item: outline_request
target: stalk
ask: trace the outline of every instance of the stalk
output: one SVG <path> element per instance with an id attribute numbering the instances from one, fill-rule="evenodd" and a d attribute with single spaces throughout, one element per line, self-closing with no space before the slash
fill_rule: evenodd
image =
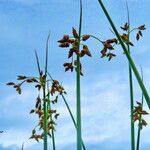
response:
<path id="1" fill-rule="evenodd" d="M 40 72 L 41 72 L 39 60 L 38 55 L 36 50 L 35 48 L 35 53 L 37 65 L 39 74 L 40 77 Z"/>
<path id="2" fill-rule="evenodd" d="M 104 5 L 102 1 L 103 0 L 98 0 L 99 3 L 107 18 L 113 30 L 119 41 L 126 56 L 129 62 L 131 69 L 132 69 L 135 76 L 142 91 L 146 101 L 149 108 L 150 110 L 150 98 L 146 88 L 137 69 L 132 58 L 129 53 L 126 47 L 119 34 L 119 33 L 116 28 L 111 18 Z"/>
<path id="3" fill-rule="evenodd" d="M 77 125 L 74 118 L 69 106 L 63 94 L 61 94 L 62 97 L 66 106 L 68 110 L 74 125 L 77 131 Z M 82 140 L 82 146 L 83 150 L 86 150 L 86 148 L 84 144 L 83 139 Z"/>
<path id="4" fill-rule="evenodd" d="M 43 101 L 44 115 L 44 150 L 47 150 L 48 149 L 47 140 L 47 106 L 46 97 L 46 93 L 45 82 L 43 85 Z"/>
<path id="5" fill-rule="evenodd" d="M 81 136 L 82 137 L 81 122 L 81 97 L 80 93 L 81 95 L 80 90 L 80 69 L 81 71 L 80 64 L 80 56 L 77 55 L 77 65 L 76 80 L 76 97 L 77 95 L 76 99 L 77 97 L 76 101 L 77 101 L 76 105 L 76 109 L 77 125 L 77 150 L 82 150 L 82 140 Z M 80 40 L 81 36 L 82 24 L 82 0 L 80 0 L 80 13 L 79 28 L 79 35 L 78 40 L 79 42 L 78 46 L 78 50 L 80 50 Z"/>
<path id="6" fill-rule="evenodd" d="M 46 98 L 46 81 L 47 73 L 48 59 L 48 44 L 50 36 L 50 33 L 49 33 L 47 38 L 46 45 L 46 51 L 45 66 L 45 80 L 44 78 L 42 82 L 43 96 L 43 104 L 44 118 L 44 123 L 43 127 L 44 133 L 44 143 L 43 147 L 44 145 L 44 150 L 47 150 L 48 149 L 47 134 L 47 106 L 48 106 Z M 35 49 L 35 53 L 37 64 L 39 75 L 41 77 L 40 73 L 41 73 L 39 60 L 38 57 L 36 50 Z"/>
<path id="7" fill-rule="evenodd" d="M 129 77 L 130 91 L 130 106 L 131 120 L 131 146 L 132 150 L 135 150 L 135 132 L 134 127 L 133 116 L 134 102 L 133 87 L 132 72 L 132 70 L 129 63 Z M 129 50 L 128 48 L 129 51 L 130 53 L 130 49 L 128 45 Z"/>
<path id="8" fill-rule="evenodd" d="M 50 111 L 51 109 L 50 95 L 48 90 L 49 88 L 49 83 L 47 83 L 47 89 L 48 93 L 47 91 L 48 95 L 48 105 L 47 107 Z M 53 128 L 51 134 L 52 134 L 52 138 L 53 150 L 56 150 L 55 140 L 55 136 Z M 53 121 L 52 116 L 51 114 L 50 119 L 50 121 Z"/>
<path id="9" fill-rule="evenodd" d="M 138 130 L 137 141 L 137 145 L 136 150 L 139 150 L 140 144 L 140 139 L 141 131 L 140 127 L 139 128 L 138 126 Z M 139 127 L 140 125 L 141 123 L 139 122 Z"/>
<path id="10" fill-rule="evenodd" d="M 49 50 L 48 44 L 50 36 L 50 33 L 49 33 L 47 38 L 46 47 L 46 55 L 45 68 L 45 74 L 47 77 L 48 71 L 47 73 L 48 61 L 48 48 Z M 54 131 L 52 128 L 52 140 L 53 146 L 53 150 L 56 150 L 55 142 L 55 138 Z M 48 104 L 47 104 L 49 109 L 51 109 L 50 96 L 48 93 L 48 100 L 49 100 Z M 52 122 L 52 114 L 50 118 L 51 120 Z"/>
<path id="11" fill-rule="evenodd" d="M 49 50 L 48 44 L 50 36 L 50 33 L 49 33 L 47 38 L 46 45 L 46 53 L 45 66 L 45 74 L 47 77 L 47 73 L 48 61 L 48 48 Z"/>
<path id="12" fill-rule="evenodd" d="M 44 133 L 44 144 L 43 147 L 44 145 L 44 150 L 47 150 L 48 149 L 47 142 L 47 111 L 46 96 L 46 84 L 45 86 L 46 82 L 46 79 L 44 79 L 43 84 L 43 88 L 42 86 L 43 90 L 43 101 L 44 115 L 44 129 L 43 127 Z M 40 65 L 39 60 L 36 49 L 35 52 L 35 53 L 37 64 L 39 75 L 41 77 L 40 73 L 41 73 Z M 45 71 L 46 73 L 46 68 Z M 48 58 L 47 56 L 46 58 Z"/>
<path id="13" fill-rule="evenodd" d="M 46 52 L 45 67 L 45 77 L 43 85 L 43 99 L 44 103 L 43 101 L 44 115 L 44 150 L 47 150 L 48 149 L 47 136 L 47 107 L 48 103 L 47 105 L 46 94 L 46 81 L 47 73 L 48 59 L 48 44 L 50 36 L 50 33 L 49 33 L 47 38 L 46 45 Z"/>
<path id="14" fill-rule="evenodd" d="M 140 144 L 141 129 L 140 127 L 141 125 L 141 120 L 142 116 L 141 114 L 139 122 L 138 129 L 137 141 L 136 150 L 139 150 Z M 144 97 L 142 92 L 142 101 L 141 105 L 142 103 L 142 107 L 143 109 L 143 105 Z M 141 74 L 143 80 L 143 71 L 141 67 Z"/>
<path id="15" fill-rule="evenodd" d="M 135 132 L 133 118 L 134 101 L 134 97 L 133 86 L 132 74 L 132 70 L 130 64 L 129 65 L 129 78 L 130 92 L 130 106 L 131 120 L 131 149 L 134 150 L 135 150 Z M 126 2 L 127 11 L 128 21 L 128 26 L 129 24 L 128 31 L 128 39 L 130 42 L 130 22 L 129 9 L 127 1 Z M 131 55 L 130 50 L 130 46 L 128 43 L 127 46 L 129 55 Z"/>

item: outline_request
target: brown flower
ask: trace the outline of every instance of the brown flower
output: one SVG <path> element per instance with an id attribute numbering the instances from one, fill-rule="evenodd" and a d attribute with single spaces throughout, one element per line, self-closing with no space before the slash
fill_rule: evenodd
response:
<path id="1" fill-rule="evenodd" d="M 71 70 L 71 72 L 72 72 L 74 68 L 72 62 L 70 63 L 64 63 L 63 67 L 64 66 L 65 67 L 65 71 Z"/>
<path id="2" fill-rule="evenodd" d="M 83 35 L 82 38 L 83 41 L 85 41 L 89 39 L 90 37 L 90 35 Z"/>
<path id="3" fill-rule="evenodd" d="M 87 45 L 83 45 L 83 49 L 80 54 L 81 58 L 82 57 L 85 55 L 90 56 L 88 57 L 92 57 L 90 50 L 89 50 Z"/>

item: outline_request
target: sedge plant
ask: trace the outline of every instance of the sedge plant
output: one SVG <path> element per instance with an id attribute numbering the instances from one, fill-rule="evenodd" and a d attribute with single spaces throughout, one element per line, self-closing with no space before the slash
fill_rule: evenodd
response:
<path id="1" fill-rule="evenodd" d="M 75 127 L 77 130 L 77 126 L 72 112 L 68 103 L 67 102 L 66 97 L 65 99 L 65 94 L 67 94 L 62 85 L 61 86 L 58 80 L 54 80 L 48 71 L 47 72 L 48 77 L 49 75 L 50 80 L 47 82 L 47 89 L 49 89 L 49 82 L 50 81 L 52 85 L 53 89 L 52 87 L 53 90 L 51 92 L 53 91 L 54 94 L 56 90 L 58 93 L 58 94 L 54 100 L 51 100 L 51 102 L 50 101 L 50 93 L 48 93 L 48 108 L 51 109 L 51 104 L 52 101 L 52 105 L 53 104 L 57 103 L 58 99 L 58 97 L 59 95 L 63 97 L 62 98 L 66 106 L 66 108 L 67 108 L 72 120 Z M 54 130 L 52 130 L 52 136 L 53 150 L 55 150 L 56 149 L 55 140 Z M 40 65 L 38 56 L 36 51 L 35 50 L 36 59 L 39 72 L 40 74 Z M 48 61 L 48 39 L 47 41 L 46 50 L 47 48 L 46 57 Z M 82 144 L 83 150 L 86 150 L 86 148 L 82 139 Z M 50 117 L 51 121 L 52 119 L 52 114 Z M 51 95 L 53 95 L 52 92 Z M 47 61 L 46 62 L 47 64 Z"/>
<path id="2" fill-rule="evenodd" d="M 13 82 L 10 82 L 6 85 L 13 86 L 20 95 L 22 93 L 21 86 L 24 83 L 36 83 L 35 88 L 37 88 L 40 94 L 40 90 L 42 89 L 42 85 L 40 84 L 40 80 L 44 81 L 45 85 L 44 87 L 43 96 L 45 98 L 46 104 L 46 109 L 43 101 L 43 109 L 41 108 L 42 106 L 42 100 L 38 94 L 38 96 L 36 100 L 35 109 L 32 109 L 30 113 L 34 113 L 39 115 L 39 123 L 32 131 L 32 135 L 30 138 L 30 139 L 34 139 L 37 141 L 38 141 L 43 138 L 44 142 L 44 150 L 47 148 L 47 136 L 45 136 L 45 140 L 44 137 L 44 132 L 41 134 L 37 134 L 36 132 L 36 128 L 39 127 L 39 128 L 44 130 L 44 110 L 46 110 L 47 121 L 45 122 L 50 131 L 47 131 L 47 133 L 45 133 L 45 135 L 49 135 L 51 137 L 52 141 L 53 150 L 56 150 L 55 135 L 54 131 L 55 131 L 54 125 L 56 125 L 56 123 L 54 121 L 55 118 L 56 120 L 59 114 L 56 112 L 57 111 L 52 109 L 52 105 L 57 103 L 59 95 L 63 97 L 62 98 L 70 115 L 74 125 L 77 130 L 77 127 L 73 114 L 65 97 L 65 94 L 67 94 L 63 87 L 61 86 L 58 80 L 54 80 L 50 74 L 47 70 L 48 60 L 48 43 L 50 35 L 50 33 L 47 38 L 46 46 L 45 73 L 47 75 L 43 75 L 43 71 L 41 69 L 38 55 L 36 50 L 35 49 L 35 54 L 39 77 L 34 77 L 20 76 L 19 75 L 17 79 L 22 81 L 21 83 L 17 84 Z M 87 150 L 86 149 L 82 139 L 82 144 L 83 150 Z M 49 76 L 49 79 L 46 79 L 47 76 Z M 43 78 L 42 76 L 44 76 L 44 80 Z M 51 82 L 51 87 L 50 85 Z M 52 124 L 51 126 L 49 125 Z M 23 144 L 22 147 L 23 149 Z"/>
<path id="3" fill-rule="evenodd" d="M 134 117 L 134 113 L 132 113 L 133 109 L 133 104 L 134 106 L 133 99 L 133 91 L 132 74 L 132 70 L 134 74 L 142 91 L 143 94 L 142 99 L 145 97 L 145 99 L 149 108 L 150 108 L 150 98 L 148 94 L 147 89 L 146 89 L 142 79 L 138 71 L 130 54 L 130 45 L 128 42 L 127 47 L 125 44 L 123 40 L 124 40 L 120 35 L 113 22 L 110 15 L 109 14 L 102 1 L 103 0 L 98 0 L 99 3 L 107 18 L 116 36 L 120 43 L 127 58 L 129 63 L 129 71 L 130 89 L 131 109 L 131 146 L 132 150 L 135 150 L 135 145 L 134 128 L 134 123 L 136 119 L 140 120 L 139 121 L 138 135 L 137 140 L 137 145 L 136 150 L 139 150 L 140 136 L 140 131 L 143 127 L 147 125 L 146 121 L 143 119 L 141 119 L 142 114 L 147 114 L 147 112 L 142 110 L 143 102 L 141 103 L 137 102 L 137 103 L 139 106 L 134 109 L 136 115 Z M 136 29 L 134 29 L 130 31 L 129 13 L 129 9 L 128 12 L 128 23 L 123 27 L 127 28 L 128 34 L 127 39 L 129 43 L 130 38 L 129 35 L 131 32 L 135 30 Z M 136 39 L 139 40 L 139 39 L 142 35 L 142 34 L 141 30 L 145 30 L 145 25 L 143 25 L 138 28 L 139 30 L 136 36 Z M 134 121 L 133 123 L 132 119 L 134 119 Z"/>
<path id="4" fill-rule="evenodd" d="M 49 83 L 49 79 L 46 84 L 47 84 L 47 99 L 48 103 L 47 106 L 47 110 L 51 110 L 51 103 L 49 90 L 50 88 Z M 48 58 L 48 43 L 50 35 L 50 33 L 47 38 L 46 47 L 46 54 L 45 59 L 46 57 L 45 61 L 46 59 L 45 64 L 45 72 L 47 76 L 48 70 L 47 72 Z M 35 49 L 35 54 L 36 58 L 37 66 L 39 74 L 39 77 L 41 72 L 40 64 L 37 52 Z M 53 128 L 51 132 L 52 140 L 53 150 L 57 149 L 56 148 L 55 141 L 54 129 Z M 49 120 L 52 122 L 53 122 L 53 118 L 51 113 L 50 116 Z M 57 101 L 57 97 L 55 97 L 56 103 Z"/>
<path id="5" fill-rule="evenodd" d="M 117 57 L 116 56 L 112 51 L 116 45 L 118 45 L 123 44 L 125 47 L 129 56 L 130 57 L 132 61 L 131 55 L 130 46 L 134 46 L 132 42 L 130 40 L 130 35 L 133 31 L 137 31 L 136 36 L 137 41 L 143 36 L 142 31 L 146 29 L 144 24 L 138 27 L 131 29 L 130 30 L 130 25 L 129 10 L 127 1 L 126 0 L 127 14 L 128 18 L 128 22 L 126 22 L 124 26 L 121 27 L 121 28 L 124 32 L 123 34 L 119 34 L 120 33 L 116 30 L 119 36 L 121 40 L 121 42 L 118 37 L 116 38 L 109 39 L 105 41 L 100 40 L 98 37 L 92 35 L 88 35 L 91 37 L 97 40 L 103 45 L 103 49 L 101 51 L 101 58 L 106 57 L 108 57 L 109 62 L 113 57 Z M 134 107 L 134 100 L 133 87 L 132 66 L 130 64 L 130 60 L 129 63 L 129 76 L 130 94 L 130 104 L 131 122 L 131 149 L 134 150 L 135 150 L 135 134 L 134 127 L 133 116 L 133 112 L 132 114 Z M 102 0 L 100 4 L 105 11 L 104 11 L 108 16 L 108 14 L 102 2 Z M 114 30 L 113 32 L 112 30 L 113 34 L 115 34 Z M 110 15 L 109 18 L 111 21 Z M 144 85 L 143 82 L 142 84 Z"/>
<path id="6" fill-rule="evenodd" d="M 77 120 L 76 120 L 77 138 L 77 150 L 82 150 L 82 136 L 81 119 L 81 96 L 80 81 L 80 77 L 83 76 L 82 70 L 81 57 L 87 56 L 91 57 L 92 56 L 90 51 L 87 45 L 86 45 L 81 42 L 84 42 L 89 39 L 90 36 L 88 35 L 83 35 L 81 34 L 82 28 L 82 0 L 80 0 L 80 12 L 79 27 L 78 31 L 74 28 L 72 28 L 72 32 L 73 36 L 65 35 L 64 35 L 62 39 L 58 41 L 60 43 L 59 47 L 64 48 L 72 47 L 69 49 L 68 58 L 71 58 L 71 62 L 68 62 L 64 63 L 65 71 L 71 70 L 71 73 L 75 68 L 76 72 L 76 116 Z M 82 45 L 82 50 L 80 50 L 80 49 Z M 74 58 L 74 54 L 75 56 L 77 58 Z"/>
<path id="7" fill-rule="evenodd" d="M 22 92 L 22 86 L 24 83 L 33 84 L 35 85 L 35 87 L 38 91 L 38 95 L 36 99 L 35 106 L 30 112 L 30 114 L 34 114 L 38 115 L 38 122 L 34 129 L 32 130 L 32 134 L 30 138 L 31 139 L 33 139 L 39 142 L 39 140 L 43 140 L 43 148 L 44 150 L 48 150 L 48 136 L 51 137 L 52 137 L 53 146 L 53 150 L 55 150 L 55 142 L 54 134 L 56 123 L 56 121 L 59 115 L 56 110 L 51 107 L 50 103 L 56 104 L 57 102 L 58 97 L 58 93 L 63 92 L 61 93 L 65 92 L 63 88 L 59 85 L 58 81 L 54 81 L 56 82 L 50 85 L 52 86 L 47 86 L 50 79 L 48 79 L 47 75 L 48 55 L 48 43 L 50 35 L 50 33 L 47 38 L 46 47 L 46 58 L 44 72 L 41 70 L 37 54 L 36 52 L 36 58 L 38 66 L 39 75 L 37 76 L 29 76 L 19 75 L 17 78 L 17 80 L 21 82 L 18 83 L 10 82 L 6 84 L 16 89 L 16 90 L 20 95 Z M 50 95 L 54 100 L 52 101 L 51 99 L 50 101 Z"/>
<path id="8" fill-rule="evenodd" d="M 135 76 L 142 91 L 146 101 L 149 108 L 150 110 L 150 98 L 146 88 L 142 80 L 138 70 L 137 69 L 137 68 L 131 56 L 128 51 L 128 50 L 121 37 L 120 36 L 120 35 L 114 23 L 105 6 L 102 1 L 103 0 L 98 0 L 99 3 L 102 9 L 110 24 L 113 30 L 113 31 L 115 34 L 120 43 L 123 50 L 127 58 L 131 68 L 132 69 Z M 141 27 L 144 28 L 144 26 Z"/>

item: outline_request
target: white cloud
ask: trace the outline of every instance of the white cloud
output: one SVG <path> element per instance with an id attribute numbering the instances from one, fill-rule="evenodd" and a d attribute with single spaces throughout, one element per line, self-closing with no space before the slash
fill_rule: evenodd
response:
<path id="1" fill-rule="evenodd" d="M 8 147 L 12 145 L 18 145 L 16 146 L 21 147 L 22 143 L 24 143 L 24 141 L 27 148 L 28 147 L 29 147 L 35 143 L 36 142 L 31 141 L 31 140 L 28 142 L 26 142 L 29 138 L 30 134 L 30 133 L 25 130 L 24 131 L 22 130 L 23 131 L 19 130 L 9 130 L 5 132 L 4 132 L 2 136 L 2 140 L 5 142 L 1 142 L 2 146 L 4 147 Z"/>
<path id="2" fill-rule="evenodd" d="M 126 141 L 130 141 L 130 117 L 129 106 L 128 83 L 123 82 L 123 76 L 117 75 L 113 80 L 106 75 L 103 81 L 96 82 L 91 85 L 86 87 L 82 89 L 84 95 L 82 95 L 82 115 L 83 119 L 82 124 L 83 132 L 83 136 L 86 143 L 90 142 L 95 143 L 100 143 L 108 140 L 120 142 Z M 64 105 L 63 101 L 59 100 L 57 108 L 60 113 L 60 116 L 57 122 L 58 123 L 57 128 L 56 134 L 57 144 L 62 146 L 77 142 L 76 141 L 76 133 L 67 110 Z M 33 94 L 33 91 L 25 90 L 24 94 L 20 97 L 17 95 L 9 96 L 6 101 L 3 101 L 3 105 L 8 107 L 12 105 L 14 106 L 8 111 L 11 111 L 13 115 L 9 115 L 14 117 L 18 115 L 17 108 L 18 105 L 22 110 L 21 114 L 24 114 L 21 119 L 21 120 L 25 119 L 25 114 L 29 112 L 29 107 L 34 104 L 33 97 L 37 94 Z M 9 126 L 10 129 L 3 135 L 1 135 L 0 144 L 6 147 L 12 145 L 16 145 L 20 146 L 22 142 L 26 140 L 30 135 L 30 131 L 34 124 L 33 120 L 32 122 L 27 128 L 22 123 L 20 129 L 15 129 L 15 124 L 13 127 L 13 124 Z M 65 85 L 66 89 L 68 93 L 67 99 L 75 115 L 75 90 L 74 85 Z M 148 127 L 143 130 L 143 136 L 148 138 L 148 132 L 150 129 L 150 127 Z M 34 142 L 27 142 L 26 147 L 29 148 L 35 144 Z M 28 115 L 29 119 L 26 121 L 31 121 L 34 117 Z M 66 140 L 66 137 L 70 138 Z"/>

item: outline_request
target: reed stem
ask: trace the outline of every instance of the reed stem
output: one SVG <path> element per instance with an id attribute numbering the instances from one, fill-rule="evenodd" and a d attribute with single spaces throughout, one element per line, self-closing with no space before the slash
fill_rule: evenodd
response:
<path id="1" fill-rule="evenodd" d="M 47 82 L 47 86 L 48 100 L 48 107 L 47 105 L 48 110 L 51 110 L 51 103 L 50 99 L 49 86 L 49 82 Z M 53 128 L 51 132 L 52 136 L 52 140 L 53 150 L 56 150 L 55 137 L 54 130 Z M 52 116 L 51 114 L 50 116 L 50 121 L 52 122 L 53 121 Z"/>
<path id="2" fill-rule="evenodd" d="M 46 80 L 47 74 L 48 60 L 48 44 L 50 36 L 50 33 L 49 33 L 47 38 L 46 45 L 46 53 L 45 57 L 46 55 L 45 60 L 45 77 L 43 85 L 43 99 L 44 103 L 43 101 L 44 115 L 44 150 L 47 150 L 48 149 L 47 136 L 47 107 L 48 103 L 47 105 L 46 92 Z"/>
<path id="3" fill-rule="evenodd" d="M 44 82 L 43 89 L 43 102 L 44 116 L 44 150 L 47 150 L 48 149 L 47 142 L 47 108 L 46 97 L 46 93 L 45 84 Z"/>
<path id="4" fill-rule="evenodd" d="M 48 59 L 48 44 L 50 36 L 50 33 L 49 33 L 47 38 L 46 45 L 45 65 L 45 78 L 42 79 L 42 83 L 43 99 L 43 103 L 44 119 L 43 127 L 44 133 L 44 145 L 43 143 L 44 150 L 47 150 L 48 149 L 47 134 L 48 133 L 47 130 L 47 112 L 48 114 L 47 109 L 48 111 L 47 107 L 48 105 L 46 97 L 46 79 L 47 75 Z M 39 60 L 36 50 L 35 49 L 35 53 L 37 64 L 39 75 L 40 79 L 41 77 L 41 72 Z"/>
<path id="5" fill-rule="evenodd" d="M 136 150 L 139 150 L 140 146 L 140 142 L 141 130 L 141 123 L 142 115 L 141 113 L 139 122 L 138 126 L 138 130 L 137 141 Z M 142 103 L 142 107 L 143 109 L 143 105 L 144 97 L 142 92 L 142 101 L 141 105 Z M 143 71 L 141 66 L 141 71 L 142 81 L 143 79 Z"/>
<path id="6" fill-rule="evenodd" d="M 81 95 L 80 90 L 80 74 L 81 70 L 80 65 L 80 56 L 77 55 L 77 65 L 76 80 L 76 89 L 77 87 L 76 92 L 77 100 L 75 101 L 77 101 L 76 105 L 76 109 L 77 125 L 77 150 L 82 150 L 82 140 L 81 136 L 82 138 L 81 123 L 81 97 L 80 93 Z M 78 42 L 79 40 L 78 46 L 78 50 L 80 50 L 80 40 L 81 36 L 82 24 L 82 0 L 80 0 L 80 13 L 79 28 L 79 33 Z"/>
<path id="7" fill-rule="evenodd" d="M 134 150 L 135 150 L 135 132 L 133 118 L 133 112 L 134 106 L 133 91 L 133 84 L 132 75 L 132 71 L 130 65 L 129 66 L 129 77 L 130 91 L 130 106 L 131 120 L 131 149 Z"/>
<path id="8" fill-rule="evenodd" d="M 47 140 L 47 111 L 46 96 L 46 84 L 45 86 L 46 82 L 46 78 L 45 78 L 42 84 L 43 86 L 42 85 L 43 93 L 43 102 L 44 116 L 44 129 L 43 127 L 44 133 L 44 142 L 43 147 L 44 145 L 44 150 L 47 150 L 48 149 Z M 39 60 L 38 55 L 36 50 L 35 49 L 35 53 L 37 64 L 39 75 L 40 79 L 41 77 L 41 73 L 40 75 L 41 72 Z M 46 69 L 45 67 L 45 72 L 47 72 Z M 47 56 L 46 58 L 48 58 Z"/>
<path id="9" fill-rule="evenodd" d="M 134 102 L 134 95 L 133 86 L 132 71 L 130 64 L 129 62 L 129 78 L 130 92 L 130 107 L 131 121 L 131 149 L 134 150 L 135 150 L 135 129 L 133 120 L 133 116 Z M 127 12 L 128 20 L 128 39 L 130 42 L 130 20 L 129 9 L 128 5 L 127 0 L 126 1 Z M 130 50 L 130 46 L 128 42 L 127 46 L 129 55 L 131 55 Z"/>
<path id="10" fill-rule="evenodd" d="M 62 97 L 66 106 L 68 110 L 74 125 L 77 131 L 77 125 L 75 121 L 74 117 L 68 104 L 63 94 L 61 94 Z M 84 144 L 83 139 L 82 140 L 82 144 L 83 150 L 86 150 L 86 148 Z"/>

